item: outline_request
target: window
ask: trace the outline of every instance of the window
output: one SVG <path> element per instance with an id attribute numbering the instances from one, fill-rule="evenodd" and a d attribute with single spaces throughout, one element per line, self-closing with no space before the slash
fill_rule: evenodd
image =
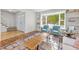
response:
<path id="1" fill-rule="evenodd" d="M 61 15 L 60 13 L 61 20 L 64 20 L 64 13 L 62 13 Z"/>
<path id="2" fill-rule="evenodd" d="M 61 14 L 60 15 L 60 25 L 62 25 L 63 27 L 64 23 L 64 13 L 63 13 Z"/>
<path id="3" fill-rule="evenodd" d="M 44 15 L 42 18 L 42 23 L 45 24 L 46 24 L 46 17 Z"/>
<path id="4" fill-rule="evenodd" d="M 59 22 L 59 15 L 51 15 L 47 17 L 47 23 L 50 24 L 58 24 Z"/>
<path id="5" fill-rule="evenodd" d="M 41 25 L 46 24 L 48 24 L 51 25 L 49 24 L 54 25 L 60 25 L 62 27 L 60 28 L 65 28 L 65 12 L 57 12 L 59 13 L 55 13 L 45 14 L 43 15 L 42 13 L 42 16 Z"/>

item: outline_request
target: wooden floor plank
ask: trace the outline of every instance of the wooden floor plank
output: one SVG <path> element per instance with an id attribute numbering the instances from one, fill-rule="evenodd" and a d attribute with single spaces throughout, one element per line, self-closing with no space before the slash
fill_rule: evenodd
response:
<path id="1" fill-rule="evenodd" d="M 0 45 L 1 47 L 7 45 L 5 44 L 10 44 L 10 43 L 15 41 L 19 39 L 25 38 L 26 36 L 26 34 L 20 31 L 11 31 L 13 32 L 9 31 L 11 32 L 2 32 L 1 34 Z"/>

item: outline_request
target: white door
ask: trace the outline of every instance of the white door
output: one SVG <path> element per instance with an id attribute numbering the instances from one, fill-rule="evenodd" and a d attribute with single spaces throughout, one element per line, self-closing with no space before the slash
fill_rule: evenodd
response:
<path id="1" fill-rule="evenodd" d="M 16 18 L 17 22 L 17 29 L 20 31 L 25 31 L 25 17 L 24 13 L 19 14 L 17 16 L 17 20 Z"/>

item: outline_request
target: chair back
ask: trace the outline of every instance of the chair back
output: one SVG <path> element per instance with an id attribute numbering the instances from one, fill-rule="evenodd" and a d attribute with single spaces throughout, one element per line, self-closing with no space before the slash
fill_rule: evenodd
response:
<path id="1" fill-rule="evenodd" d="M 51 34 L 56 35 L 60 35 L 60 26 L 53 26 L 53 29 L 51 29 Z"/>
<path id="2" fill-rule="evenodd" d="M 53 30 L 59 31 L 60 30 L 60 26 L 53 26 Z"/>
<path id="3" fill-rule="evenodd" d="M 42 28 L 47 29 L 50 27 L 48 25 L 43 25 L 45 26 Z"/>

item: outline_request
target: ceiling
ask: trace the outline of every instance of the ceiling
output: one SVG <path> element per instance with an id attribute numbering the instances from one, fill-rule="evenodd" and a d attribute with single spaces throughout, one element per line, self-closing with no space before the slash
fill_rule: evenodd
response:
<path id="1" fill-rule="evenodd" d="M 30 11 L 39 12 L 45 13 L 52 12 L 63 11 L 65 9 L 3 9 L 3 10 L 14 13 L 21 12 L 26 12 Z"/>
<path id="2" fill-rule="evenodd" d="M 49 10 L 47 9 L 32 9 L 36 12 L 39 12 Z"/>
<path id="3" fill-rule="evenodd" d="M 47 9 L 3 9 L 6 11 L 15 13 L 18 12 L 22 12 L 30 10 L 35 12 L 39 12 L 49 10 Z"/>

